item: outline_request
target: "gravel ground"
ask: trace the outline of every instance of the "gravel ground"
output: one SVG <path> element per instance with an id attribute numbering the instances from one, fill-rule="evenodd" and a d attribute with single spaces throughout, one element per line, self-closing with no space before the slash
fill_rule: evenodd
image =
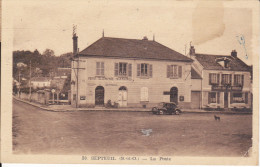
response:
<path id="1" fill-rule="evenodd" d="M 152 115 L 152 113 L 140 112 L 85 112 L 81 111 L 75 112 L 49 112 L 15 100 L 13 102 L 13 150 L 15 154 L 74 154 L 85 155 L 89 154 L 96 155 L 136 155 L 145 156 L 149 155 L 158 156 L 243 156 L 252 145 L 252 115 L 239 115 L 217 114 L 221 117 L 221 121 L 214 121 L 214 114 L 208 113 L 184 113 L 181 115 Z M 150 132 L 150 135 L 144 135 L 144 131 Z"/>

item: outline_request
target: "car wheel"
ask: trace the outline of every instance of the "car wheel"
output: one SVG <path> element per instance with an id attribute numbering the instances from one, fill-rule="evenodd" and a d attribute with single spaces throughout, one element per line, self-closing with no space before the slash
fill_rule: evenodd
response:
<path id="1" fill-rule="evenodd" d="M 181 114 L 180 113 L 180 110 L 176 110 L 175 113 L 177 115 Z"/>
<path id="2" fill-rule="evenodd" d="M 162 110 L 159 111 L 160 115 L 164 115 L 164 111 Z"/>

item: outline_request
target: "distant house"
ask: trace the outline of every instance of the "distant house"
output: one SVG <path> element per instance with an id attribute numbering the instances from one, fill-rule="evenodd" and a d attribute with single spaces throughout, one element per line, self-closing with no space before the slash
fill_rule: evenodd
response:
<path id="1" fill-rule="evenodd" d="M 71 68 L 58 68 L 55 74 L 54 78 L 61 78 L 65 79 L 69 76 L 71 75 Z"/>
<path id="2" fill-rule="evenodd" d="M 237 53 L 234 49 L 230 55 L 221 55 L 203 54 L 199 54 L 195 53 L 195 48 L 191 45 L 190 52 L 190 56 L 194 61 L 192 65 L 191 76 L 192 82 L 191 97 L 192 105 L 191 103 L 192 108 L 208 108 L 206 107 L 215 108 L 251 108 L 252 93 L 251 76 L 251 68 L 240 59 L 237 57 Z"/>
<path id="3" fill-rule="evenodd" d="M 31 84 L 34 89 L 39 88 L 50 87 L 51 79 L 48 77 L 33 77 L 31 80 Z"/>

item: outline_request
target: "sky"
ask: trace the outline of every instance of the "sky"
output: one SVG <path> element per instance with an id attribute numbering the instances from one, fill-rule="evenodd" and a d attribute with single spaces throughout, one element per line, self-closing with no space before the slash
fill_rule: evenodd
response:
<path id="1" fill-rule="evenodd" d="M 197 53 L 201 53 L 229 55 L 232 50 L 237 50 L 239 57 L 248 64 L 252 64 L 252 49 L 251 45 L 252 33 L 252 13 L 251 9 L 243 7 L 231 7 L 222 2 L 216 1 L 207 2 L 171 1 L 145 1 L 111 0 L 85 1 L 81 0 L 75 1 L 64 0 L 44 1 L 40 1 L 22 0 L 18 1 L 14 0 L 14 6 L 13 27 L 14 31 L 13 46 L 13 50 L 29 50 L 33 51 L 36 49 L 42 53 L 47 48 L 54 50 L 56 56 L 68 52 L 72 52 L 72 29 L 73 25 L 77 25 L 77 31 L 79 47 L 80 51 L 84 49 L 97 40 L 102 37 L 103 30 L 106 37 L 112 37 L 136 39 L 141 39 L 146 35 L 150 41 L 155 36 L 156 41 L 174 50 L 183 54 L 188 53 L 190 45 L 194 45 Z M 242 34 L 244 36 L 246 51 L 238 41 L 237 36 Z M 245 52 L 248 56 L 248 59 L 245 58 Z"/>

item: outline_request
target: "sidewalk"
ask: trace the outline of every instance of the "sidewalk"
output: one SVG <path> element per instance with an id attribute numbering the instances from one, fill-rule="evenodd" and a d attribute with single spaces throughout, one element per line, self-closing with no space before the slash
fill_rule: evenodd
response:
<path id="1" fill-rule="evenodd" d="M 151 112 L 151 109 L 149 108 L 107 108 L 103 107 L 89 108 L 75 108 L 70 105 L 48 105 L 48 106 L 41 104 L 24 100 L 18 98 L 13 96 L 13 98 L 17 100 L 28 104 L 39 108 L 47 111 L 58 112 L 66 112 L 85 111 L 103 111 L 110 112 L 114 111 L 121 112 Z M 208 113 L 227 114 L 252 114 L 252 112 L 244 112 L 226 111 L 207 111 L 199 109 L 181 109 L 182 112 L 187 113 Z"/>

